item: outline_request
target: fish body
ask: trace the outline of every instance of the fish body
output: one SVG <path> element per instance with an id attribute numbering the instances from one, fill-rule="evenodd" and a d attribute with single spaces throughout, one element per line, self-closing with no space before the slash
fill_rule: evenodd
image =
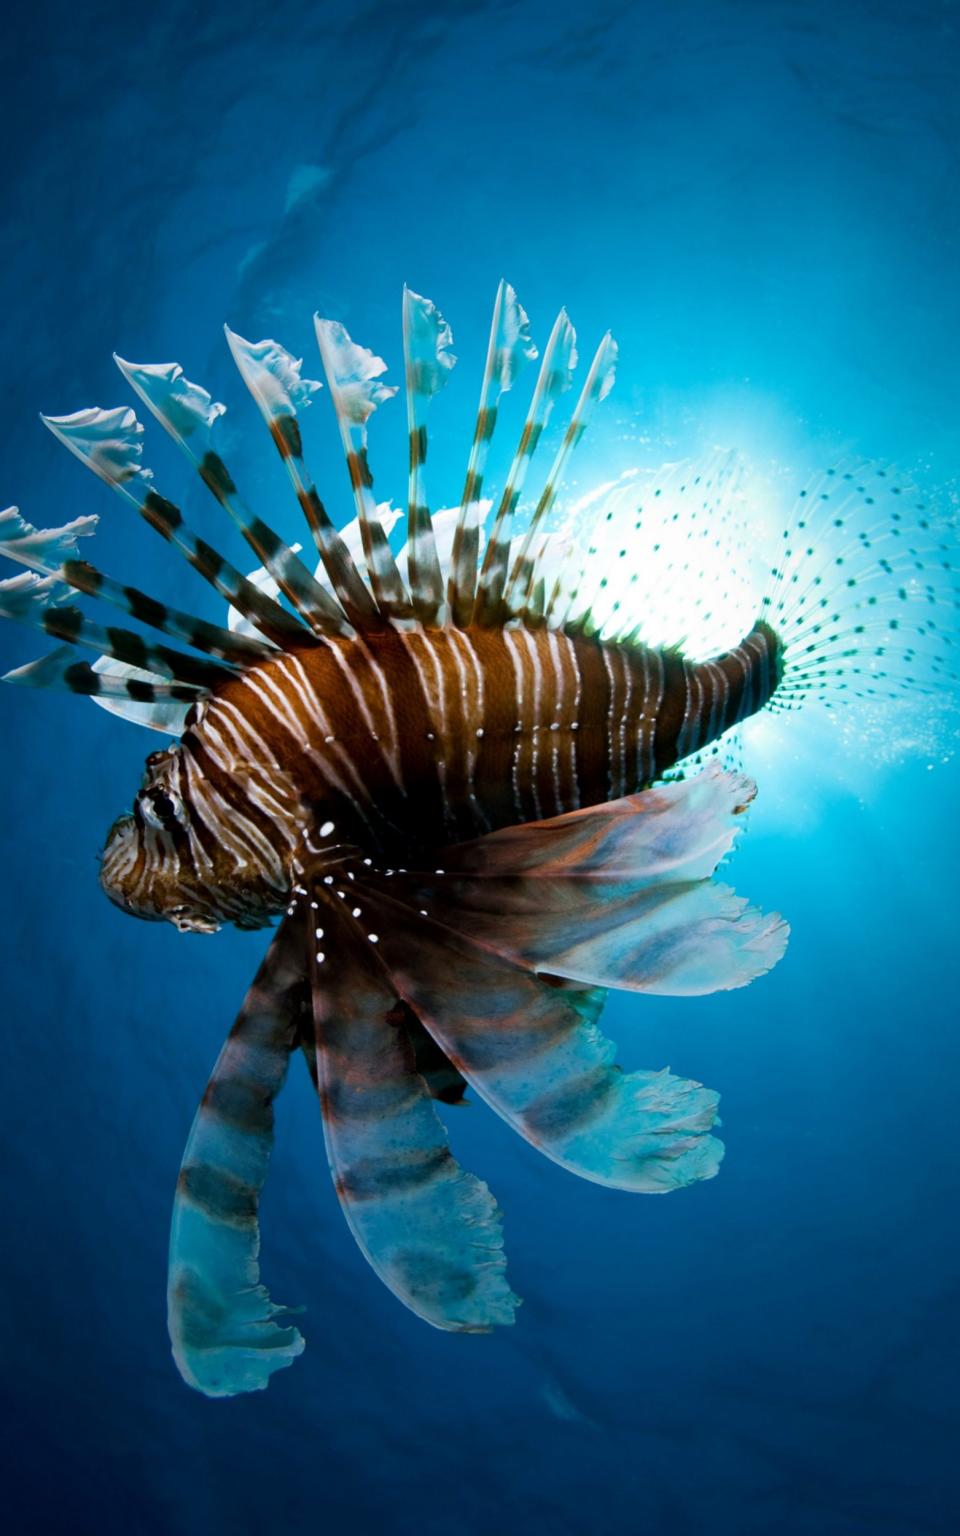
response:
<path id="1" fill-rule="evenodd" d="M 45 419 L 57 437 L 176 550 L 230 607 L 223 627 L 173 609 L 79 558 L 96 518 L 38 530 L 11 508 L 0 514 L 0 551 L 27 570 L 0 584 L 0 612 L 66 643 L 7 681 L 75 692 L 179 740 L 150 755 L 132 809 L 111 827 L 101 861 L 101 887 L 124 911 L 196 932 L 277 926 L 213 1072 L 189 1137 L 173 1205 L 167 1319 L 175 1360 L 186 1382 L 212 1397 L 262 1388 L 305 1347 L 299 1328 L 260 1283 L 258 1209 L 272 1146 L 275 1103 L 294 1055 L 304 1055 L 319 1095 L 328 1157 L 342 1211 L 365 1257 L 390 1290 L 425 1321 L 448 1331 L 483 1331 L 512 1321 L 517 1301 L 506 1280 L 499 1212 L 486 1185 L 457 1164 L 434 1102 L 458 1103 L 469 1088 L 553 1162 L 599 1184 L 640 1193 L 665 1193 L 714 1176 L 721 1160 L 714 1092 L 668 1071 L 622 1071 L 598 1025 L 607 989 L 691 997 L 750 984 L 783 956 L 788 928 L 712 878 L 732 847 L 756 788 L 741 774 L 702 763 L 728 731 L 759 710 L 818 697 L 913 688 L 924 646 L 935 678 L 947 676 L 958 595 L 941 548 L 913 536 L 899 556 L 900 501 L 884 534 L 845 532 L 852 502 L 873 509 L 873 485 L 817 490 L 848 546 L 819 566 L 805 503 L 744 639 L 699 656 L 643 639 L 642 575 L 652 602 L 691 562 L 658 565 L 660 539 L 639 559 L 648 514 L 633 481 L 587 499 L 583 542 L 549 521 L 568 458 L 612 384 L 617 345 L 603 337 L 522 532 L 514 525 L 530 463 L 577 364 L 575 332 L 563 310 L 552 329 L 500 500 L 481 499 L 500 402 L 536 351 L 514 290 L 500 284 L 460 505 L 433 517 L 426 502 L 427 409 L 452 370 L 451 331 L 433 304 L 405 290 L 403 320 L 410 453 L 406 559 L 395 557 L 367 462 L 367 422 L 392 393 L 383 361 L 327 319 L 315 324 L 358 513 L 353 530 L 334 528 L 305 463 L 298 417 L 320 387 L 276 341 L 227 340 L 285 465 L 317 555 L 316 569 L 246 505 L 211 436 L 224 409 L 175 364 L 118 365 L 262 564 L 247 577 L 191 528 L 142 463 L 142 426 L 128 407 Z M 725 471 L 684 475 L 667 529 L 685 526 L 700 571 L 726 489 Z M 78 592 L 161 632 L 163 642 L 86 617 Z M 619 562 L 634 559 L 623 601 L 603 598 Z M 76 658 L 84 645 L 101 653 L 92 665 Z"/>
<path id="2" fill-rule="evenodd" d="M 355 639 L 337 639 L 274 655 L 216 686 L 187 720 L 180 747 L 157 757 L 139 799 L 140 817 L 172 794 L 181 811 L 168 819 L 169 850 L 152 874 L 147 839 L 141 839 L 140 858 L 118 860 L 109 845 L 101 873 L 105 890 L 118 904 L 146 916 L 163 916 L 165 899 L 175 908 L 180 927 L 244 917 L 251 925 L 284 908 L 304 858 L 305 840 L 350 843 L 396 861 L 510 825 L 539 820 L 636 793 L 768 702 L 776 685 L 777 638 L 762 623 L 736 648 L 710 663 L 693 664 L 673 652 L 536 628 L 381 628 Z M 233 841 L 242 845 L 242 882 L 234 861 L 225 869 L 221 851 Z M 208 877 L 192 913 L 184 899 L 184 881 L 202 883 Z M 266 782 L 284 785 L 285 793 L 265 798 Z M 113 834 L 126 847 L 131 830 L 125 825 Z"/>
<path id="3" fill-rule="evenodd" d="M 761 625 L 738 648 L 710 663 L 694 664 L 664 650 L 519 626 L 498 628 L 386 628 L 268 660 L 215 689 L 201 719 L 185 736 L 213 758 L 211 729 L 232 738 L 247 759 L 271 761 L 297 780 L 302 796 L 351 835 L 389 851 L 396 842 L 435 846 L 635 793 L 769 701 L 776 685 L 776 641 L 772 631 Z"/>

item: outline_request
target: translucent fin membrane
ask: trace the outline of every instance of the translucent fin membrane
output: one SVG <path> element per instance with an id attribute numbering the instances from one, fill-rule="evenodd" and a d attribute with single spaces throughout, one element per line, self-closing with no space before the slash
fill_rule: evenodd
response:
<path id="1" fill-rule="evenodd" d="M 55 574 L 62 561 L 79 559 L 78 539 L 93 536 L 100 519 L 95 515 L 80 517 L 58 528 L 36 528 L 22 517 L 18 508 L 13 506 L 0 511 L 0 554 L 44 574 Z"/>
<path id="2" fill-rule="evenodd" d="M 185 379 L 179 364 L 135 365 L 115 356 L 115 361 L 128 382 L 180 448 L 197 473 L 275 579 L 280 590 L 311 629 L 319 633 L 338 633 L 344 628 L 342 613 L 317 584 L 308 570 L 274 529 L 245 505 L 222 458 L 211 445 L 211 429 L 226 407 L 213 403 L 207 391 Z M 320 386 L 299 378 L 299 363 L 282 354 L 288 366 L 275 377 L 265 365 L 258 370 L 257 379 L 264 375 L 276 384 L 272 395 L 302 394 L 309 397 L 309 390 Z M 273 342 L 258 343 L 261 352 L 273 348 L 278 355 L 281 351 Z M 226 331 L 235 357 L 234 340 L 242 347 L 250 346 Z"/>
<path id="3" fill-rule="evenodd" d="M 106 709 L 131 721 L 173 735 L 180 734 L 189 708 L 204 695 L 199 688 L 185 684 L 168 683 L 156 674 L 132 666 L 101 659 L 93 664 L 78 660 L 73 646 L 63 646 L 46 656 L 6 673 L 1 680 L 7 683 L 43 690 L 74 693 L 89 697 Z"/>
<path id="4" fill-rule="evenodd" d="M 383 1282 L 414 1313 L 441 1330 L 478 1332 L 512 1322 L 517 1300 L 506 1283 L 500 1213 L 486 1185 L 458 1165 L 398 1017 L 396 988 L 371 948 L 366 919 L 357 921 L 367 896 L 358 882 L 355 916 L 320 879 L 314 889 L 317 926 L 310 942 L 317 1078 L 328 1156 L 340 1205 L 362 1252 Z M 416 951 L 418 934 L 413 920 L 403 938 L 409 950 Z"/>
<path id="5" fill-rule="evenodd" d="M 660 1193 L 714 1175 L 723 1149 L 709 1134 L 715 1122 L 717 1094 L 667 1072 L 622 1072 L 614 1063 L 614 1046 L 595 1028 L 604 987 L 615 987 L 662 995 L 697 995 L 745 985 L 775 965 L 786 947 L 787 927 L 777 914 L 763 915 L 710 877 L 732 847 L 755 789 L 749 779 L 716 773 L 544 821 L 506 828 L 444 851 L 442 868 L 420 871 L 364 869 L 353 888 L 368 942 L 389 973 L 391 987 L 412 1009 L 458 1073 L 514 1127 L 546 1155 L 587 1179 L 625 1189 Z M 328 949 L 323 950 L 338 967 L 343 946 L 336 931 Z"/>
<path id="6" fill-rule="evenodd" d="M 550 335 L 519 443 L 515 453 L 490 535 L 481 571 L 473 621 L 488 625 L 499 623 L 502 617 L 502 598 L 507 574 L 514 515 L 530 464 L 558 397 L 571 387 L 577 360 L 576 333 L 565 311 L 561 309 Z"/>
<path id="7" fill-rule="evenodd" d="M 501 396 L 510 390 L 525 362 L 536 358 L 538 353 L 530 335 L 528 318 L 511 286 L 501 279 L 496 298 L 475 429 L 452 547 L 448 585 L 449 611 L 454 624 L 463 627 L 471 621 L 474 607 L 480 537 L 480 517 L 487 511 L 482 499 L 484 471 L 497 420 Z"/>
<path id="8" fill-rule="evenodd" d="M 104 627 L 91 620 L 68 601 L 71 595 L 70 589 L 54 577 L 41 577 L 30 570 L 0 582 L 0 617 L 20 623 L 67 643 L 91 648 L 118 661 L 142 668 L 162 678 L 206 690 L 229 675 L 232 669 L 216 662 L 200 659 L 166 646 L 149 644 L 138 632 L 113 626 Z"/>
<path id="9" fill-rule="evenodd" d="M 164 685 L 160 679 L 142 670 L 101 656 L 91 667 L 100 684 L 90 698 L 102 709 L 129 723 L 176 737 L 182 736 L 192 706 L 199 701 L 195 690 L 189 700 L 185 700 L 185 690 L 178 685 Z"/>
<path id="10" fill-rule="evenodd" d="M 265 596 L 218 552 L 189 528 L 179 508 L 158 493 L 152 485 L 152 471 L 142 465 L 142 427 L 131 408 L 106 409 L 90 408 L 61 417 L 41 416 L 44 423 L 65 447 L 124 499 L 204 577 L 226 601 L 243 612 L 263 635 L 277 644 L 294 641 L 302 643 L 307 632 L 301 623 L 272 599 Z"/>
<path id="11" fill-rule="evenodd" d="M 77 538 L 92 534 L 98 521 L 96 517 L 81 518 L 59 529 L 36 529 L 21 516 L 17 508 L 9 508 L 0 513 L 0 554 L 46 577 L 51 577 L 75 590 L 100 599 L 145 624 L 211 655 L 232 662 L 254 662 L 270 654 L 264 642 L 240 636 L 162 603 L 135 587 L 120 584 L 81 558 Z"/>
<path id="12" fill-rule="evenodd" d="M 715 1174 L 723 1149 L 709 1134 L 716 1115 L 717 1094 L 667 1073 L 623 1073 L 614 1063 L 615 1048 L 578 1007 L 578 991 L 560 987 L 490 948 L 485 936 L 478 942 L 449 926 L 442 906 L 437 919 L 420 918 L 391 897 L 363 888 L 364 913 L 377 924 L 378 946 L 395 987 L 468 1082 L 511 1126 L 549 1157 L 583 1177 L 616 1188 L 659 1193 Z"/>
<path id="13" fill-rule="evenodd" d="M 341 535 L 334 529 L 304 460 L 298 410 L 310 405 L 314 393 L 322 387 L 319 382 L 301 378 L 301 364 L 274 341 L 250 343 L 227 329 L 226 333 L 232 355 L 270 431 L 271 436 L 286 467 L 329 583 L 350 623 L 359 626 L 377 621 L 377 608 Z"/>
<path id="14" fill-rule="evenodd" d="M 403 330 L 409 446 L 408 516 L 407 529 L 408 557 L 408 582 L 416 617 L 425 624 L 434 623 L 444 600 L 444 589 L 431 518 L 425 495 L 424 476 L 428 442 L 426 418 L 430 400 L 443 388 L 456 361 L 452 351 L 452 331 L 434 304 L 405 287 L 403 298 Z"/>
<path id="15" fill-rule="evenodd" d="M 754 577 L 748 511 L 741 492 L 742 466 L 734 454 L 714 454 L 703 462 L 676 463 L 657 470 L 633 469 L 573 502 L 558 525 L 558 535 L 567 542 L 568 556 L 549 588 L 545 615 L 550 623 L 609 638 L 632 639 L 651 646 L 681 647 L 691 660 L 717 655 L 749 631 L 759 611 L 760 582 Z"/>
<path id="16" fill-rule="evenodd" d="M 388 365 L 370 350 L 354 343 L 341 323 L 324 319 L 318 315 L 315 319 L 316 335 L 337 418 L 357 508 L 370 582 L 377 605 L 384 618 L 408 617 L 411 613 L 411 604 L 392 553 L 375 514 L 376 506 L 372 490 L 373 482 L 367 459 L 367 422 L 378 406 L 397 392 L 395 387 L 382 384 L 381 377 Z"/>
<path id="17" fill-rule="evenodd" d="M 603 338 L 595 355 L 574 411 L 513 564 L 506 596 L 507 607 L 514 611 L 531 598 L 537 564 L 536 543 L 543 521 L 555 501 L 562 473 L 570 454 L 582 438 L 594 405 L 605 399 L 613 387 L 618 347 L 608 331 Z"/>
<path id="18" fill-rule="evenodd" d="M 303 948 L 306 927 L 300 915 L 284 922 L 256 977 L 214 1069 L 187 1142 L 174 1201 L 168 1278 L 168 1326 L 175 1360 L 184 1381 L 209 1397 L 220 1397 L 267 1387 L 272 1372 L 290 1365 L 304 1348 L 304 1339 L 291 1321 L 291 1310 L 274 1303 L 259 1278 L 259 1206 L 273 1144 L 275 1099 L 284 1083 L 306 1000 Z"/>
<path id="19" fill-rule="evenodd" d="M 957 684 L 960 658 L 960 584 L 957 573 L 957 535 L 953 521 L 892 470 L 871 464 L 831 468 L 801 492 L 771 570 L 761 612 L 785 644 L 784 671 L 772 708 L 793 708 L 812 696 L 829 706 L 847 698 L 883 700 L 913 692 L 934 693 Z"/>

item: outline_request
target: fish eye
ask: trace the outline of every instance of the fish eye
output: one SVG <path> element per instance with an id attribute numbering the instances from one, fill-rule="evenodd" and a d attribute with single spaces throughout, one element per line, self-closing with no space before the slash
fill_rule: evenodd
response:
<path id="1" fill-rule="evenodd" d="M 155 829 L 172 830 L 184 822 L 183 805 L 178 796 L 171 792 L 160 788 L 151 788 L 141 792 L 136 801 L 144 822 Z"/>

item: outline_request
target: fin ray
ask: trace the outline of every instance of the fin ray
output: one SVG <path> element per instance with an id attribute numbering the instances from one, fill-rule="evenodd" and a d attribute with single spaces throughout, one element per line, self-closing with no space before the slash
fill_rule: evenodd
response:
<path id="1" fill-rule="evenodd" d="M 136 365 L 115 356 L 117 366 L 134 391 L 177 444 L 214 498 L 230 517 L 302 619 L 318 634 L 338 633 L 343 630 L 343 616 L 306 567 L 273 528 L 245 505 L 221 456 L 212 445 L 211 429 L 226 408 L 213 402 L 206 391 L 186 379 L 179 364 Z M 233 334 L 227 329 L 227 338 L 233 352 Z"/>
<path id="2" fill-rule="evenodd" d="M 135 587 L 122 584 L 105 575 L 98 567 L 80 558 L 77 536 L 93 533 L 97 517 L 81 518 L 59 529 L 36 529 L 23 518 L 16 507 L 0 512 L 0 554 L 43 576 L 53 577 L 78 591 L 101 600 L 169 636 L 228 662 L 252 662 L 268 656 L 270 649 L 263 643 L 231 632 L 162 603 Z"/>
<path id="3" fill-rule="evenodd" d="M 530 335 L 528 318 L 511 286 L 501 279 L 496 296 L 475 429 L 454 537 L 448 585 L 448 602 L 452 623 L 465 628 L 472 620 L 475 602 L 480 536 L 480 518 L 484 471 L 499 412 L 501 396 L 510 390 L 524 362 L 537 358 L 537 350 Z"/>
<path id="4" fill-rule="evenodd" d="M 516 555 L 504 596 L 507 608 L 515 611 L 524 605 L 512 601 L 514 593 L 525 594 L 535 586 L 537 561 L 531 555 L 543 521 L 553 505 L 566 461 L 583 436 L 594 406 L 605 399 L 613 386 L 618 350 L 611 333 L 607 332 L 600 342 L 573 413 L 555 457 L 542 492 Z M 542 618 L 545 606 L 545 593 L 527 616 L 536 619 Z"/>
<path id="5" fill-rule="evenodd" d="M 230 562 L 189 528 L 179 508 L 158 493 L 152 486 L 152 472 L 141 464 L 143 428 L 132 409 L 123 407 L 111 410 L 90 408 L 61 417 L 41 416 L 41 420 L 65 447 L 130 505 L 203 576 L 226 601 L 244 613 L 266 638 L 281 646 L 293 642 L 302 644 L 309 631 L 275 601 L 257 590 Z"/>
<path id="6" fill-rule="evenodd" d="M 422 1319 L 443 1330 L 476 1332 L 512 1322 L 516 1301 L 506 1281 L 499 1212 L 487 1186 L 456 1163 L 407 1039 L 394 990 L 358 923 L 320 880 L 316 886 L 318 934 L 313 945 L 313 989 L 317 1074 L 329 1160 L 344 1215 L 363 1253 L 388 1288 Z"/>
<path id="7" fill-rule="evenodd" d="M 397 392 L 396 388 L 379 382 L 387 364 L 368 349 L 354 343 L 343 325 L 315 315 L 315 327 L 318 344 L 339 427 L 355 499 L 371 587 L 380 612 L 385 619 L 409 617 L 413 611 L 397 565 L 376 515 L 366 448 L 367 422 L 378 406 Z"/>
<path id="8" fill-rule="evenodd" d="M 409 447 L 408 519 L 407 524 L 408 582 L 415 615 L 426 626 L 435 623 L 444 600 L 444 587 L 430 512 L 425 496 L 424 471 L 428 448 L 426 417 L 430 401 L 445 385 L 456 360 L 451 350 L 452 334 L 449 326 L 434 304 L 405 286 L 403 294 L 403 330 Z"/>
<path id="9" fill-rule="evenodd" d="M 383 891 L 362 890 L 366 922 L 377 924 L 377 953 L 387 967 L 394 986 L 477 1093 L 521 1135 L 558 1164 L 594 1182 L 638 1192 L 663 1192 L 715 1174 L 722 1154 L 721 1144 L 708 1134 L 716 1118 L 717 1094 L 666 1072 L 623 1072 L 614 1062 L 615 1046 L 600 1033 L 584 1009 L 580 990 L 558 986 L 447 927 L 445 918 L 423 917 Z"/>
<path id="10" fill-rule="evenodd" d="M 473 620 L 484 625 L 495 625 L 501 621 L 503 591 L 506 579 L 514 514 L 531 460 L 549 420 L 554 404 L 561 394 L 570 388 L 577 361 L 576 333 L 565 310 L 561 308 L 548 341 L 520 440 L 514 456 L 489 539 L 481 570 Z"/>
<path id="11" fill-rule="evenodd" d="M 168 1291 L 168 1324 L 175 1361 L 185 1381 L 210 1398 L 264 1389 L 272 1373 L 291 1364 L 304 1348 L 303 1337 L 290 1321 L 291 1310 L 274 1304 L 260 1280 L 258 1210 L 273 1143 L 274 1101 L 286 1078 L 290 1054 L 296 1048 L 305 993 L 302 947 L 304 922 L 296 916 L 282 925 L 257 975 L 215 1067 L 187 1142 L 173 1210 Z"/>
<path id="12" fill-rule="evenodd" d="M 299 372 L 302 365 L 275 342 L 249 343 L 227 329 L 227 338 L 235 361 L 261 412 L 289 476 L 330 585 L 350 623 L 359 629 L 378 623 L 377 607 L 348 549 L 330 519 L 305 463 L 297 409 L 310 405 L 313 393 L 322 387 L 318 381 L 303 380 Z"/>
<path id="13" fill-rule="evenodd" d="M 114 626 L 104 627 L 89 619 L 75 606 L 65 601 L 71 594 L 69 587 L 55 577 L 42 577 L 30 570 L 0 581 L 0 617 L 20 623 L 67 643 L 91 648 L 114 659 L 158 674 L 161 678 L 201 689 L 209 689 L 230 675 L 233 669 L 223 663 L 195 657 L 165 645 L 151 645 L 138 632 Z"/>
<path id="14" fill-rule="evenodd" d="M 171 735 L 180 735 L 191 706 L 205 696 L 202 690 L 186 685 L 170 683 L 141 669 L 110 662 L 106 667 L 77 660 L 74 646 L 64 645 L 37 660 L 14 669 L 4 675 L 0 680 L 10 684 L 52 691 L 69 692 L 91 698 L 110 712 L 128 720 Z"/>
<path id="15" fill-rule="evenodd" d="M 733 844 L 755 787 L 742 776 L 709 769 L 695 777 L 550 820 L 513 826 L 445 852 L 443 876 L 405 874 L 402 888 L 411 907 L 443 913 L 444 923 L 521 966 L 591 984 L 663 995 L 700 995 L 744 986 L 771 969 L 784 953 L 789 929 L 777 913 L 765 915 L 710 878 Z"/>

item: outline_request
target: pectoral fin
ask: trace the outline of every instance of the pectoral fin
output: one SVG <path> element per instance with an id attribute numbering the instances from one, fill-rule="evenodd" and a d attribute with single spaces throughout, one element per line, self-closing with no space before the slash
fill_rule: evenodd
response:
<path id="1" fill-rule="evenodd" d="M 358 894 L 366 922 L 377 935 L 376 952 L 388 971 L 393 986 L 476 1092 L 523 1136 L 556 1162 L 595 1182 L 633 1191 L 660 1192 L 713 1176 L 720 1162 L 723 1146 L 708 1134 L 716 1118 L 717 1094 L 665 1071 L 624 1073 L 614 1062 L 615 1047 L 596 1028 L 597 994 L 535 973 L 444 925 L 440 919 L 417 914 L 392 897 L 365 889 Z"/>
<path id="2" fill-rule="evenodd" d="M 448 927 L 521 966 L 594 985 L 668 995 L 700 995 L 744 986 L 773 967 L 785 951 L 789 929 L 778 913 L 764 914 L 710 876 L 731 848 L 755 789 L 740 775 L 708 771 L 695 778 L 554 819 L 512 827 L 443 852 L 441 870 L 407 875 L 381 888 L 403 898 L 414 911 L 425 910 Z"/>
<path id="3" fill-rule="evenodd" d="M 404 1008 L 363 925 L 321 883 L 317 891 L 318 932 L 311 953 L 317 1080 L 329 1161 L 341 1207 L 362 1252 L 388 1288 L 416 1314 L 439 1329 L 483 1332 L 495 1325 L 512 1323 L 517 1300 L 506 1282 L 500 1214 L 487 1186 L 460 1167 L 451 1154 L 446 1130 L 434 1110 L 429 1087 L 421 1075 Z M 439 1053 L 434 1051 L 428 1071 L 439 1070 Z"/>
<path id="4" fill-rule="evenodd" d="M 259 1278 L 259 1203 L 273 1145 L 274 1101 L 285 1081 L 290 1055 L 298 1042 L 307 994 L 303 948 L 304 920 L 296 914 L 282 925 L 256 977 L 214 1069 L 187 1141 L 175 1198 L 171 1234 L 168 1291 L 168 1324 L 175 1361 L 186 1383 L 215 1398 L 265 1388 L 272 1373 L 290 1364 L 304 1349 L 304 1339 L 290 1321 L 291 1311 L 274 1303 Z"/>

